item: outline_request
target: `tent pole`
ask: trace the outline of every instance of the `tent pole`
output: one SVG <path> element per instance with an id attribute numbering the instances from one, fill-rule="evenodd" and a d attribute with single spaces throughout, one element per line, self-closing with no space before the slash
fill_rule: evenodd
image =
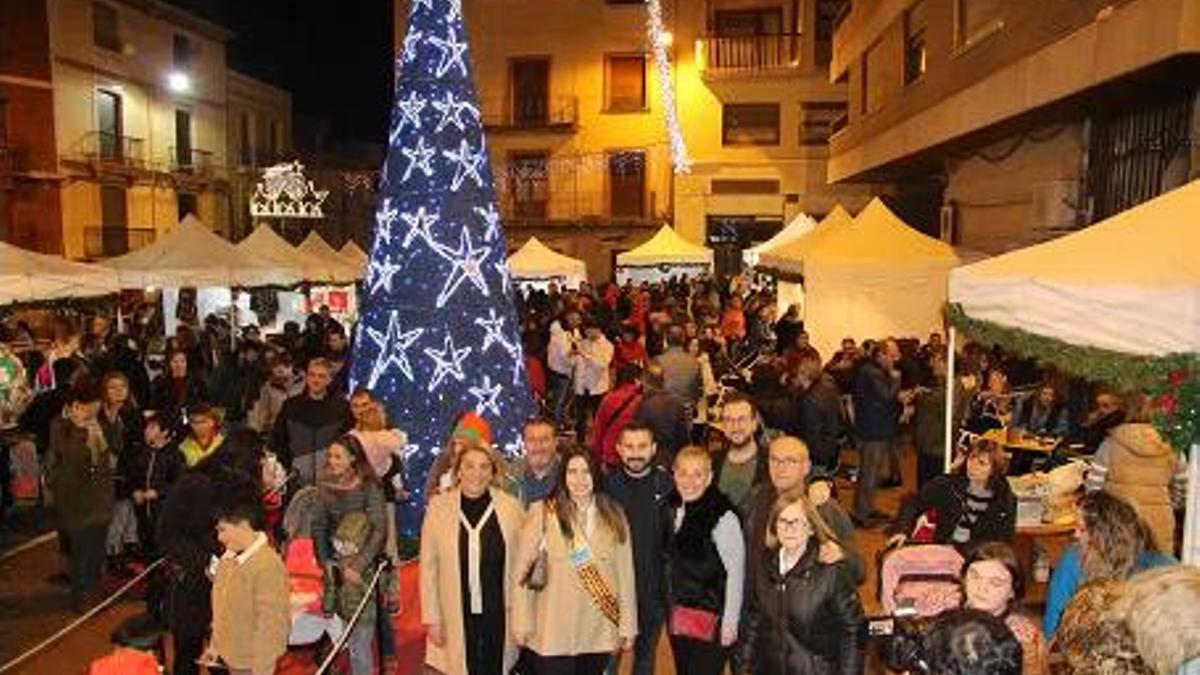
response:
<path id="1" fill-rule="evenodd" d="M 953 459 L 954 438 L 953 416 L 956 369 L 956 331 L 954 326 L 950 325 L 948 331 L 948 345 L 945 405 L 945 437 L 944 472 L 949 472 Z"/>
<path id="2" fill-rule="evenodd" d="M 1194 565 L 1200 564 L 1200 551 L 1196 550 L 1200 542 L 1196 541 L 1200 534 L 1197 530 L 1200 526 L 1197 522 L 1197 501 L 1200 497 L 1200 444 L 1192 444 L 1188 460 L 1188 470 L 1187 499 L 1185 505 L 1183 540 L 1181 558 L 1185 564 Z"/>

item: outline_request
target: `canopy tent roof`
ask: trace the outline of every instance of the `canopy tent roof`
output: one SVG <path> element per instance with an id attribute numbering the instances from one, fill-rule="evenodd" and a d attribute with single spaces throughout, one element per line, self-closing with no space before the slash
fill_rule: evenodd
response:
<path id="1" fill-rule="evenodd" d="M 315 282 L 328 282 L 333 280 L 326 263 L 291 245 L 274 231 L 270 225 L 260 224 L 251 234 L 235 246 L 240 250 L 259 259 L 269 261 L 281 268 L 290 270 L 306 281 Z"/>
<path id="2" fill-rule="evenodd" d="M 690 242 L 678 234 L 668 225 L 663 225 L 651 239 L 634 249 L 617 256 L 617 266 L 653 266 L 666 264 L 689 265 L 711 265 L 713 261 L 713 251 L 703 246 Z"/>
<path id="3" fill-rule="evenodd" d="M 104 261 L 101 265 L 116 271 L 122 288 L 137 288 L 153 286 L 164 287 L 200 287 L 265 286 L 269 285 L 290 286 L 303 281 L 303 275 L 294 270 L 280 266 L 275 262 L 245 253 L 215 233 L 194 216 L 189 214 L 175 227 L 151 244 L 130 253 Z"/>
<path id="4" fill-rule="evenodd" d="M 312 230 L 296 249 L 300 251 L 319 262 L 322 267 L 321 272 L 327 280 L 339 283 L 351 283 L 365 277 L 365 271 L 363 267 L 355 267 L 348 264 L 340 253 L 331 247 L 316 230 Z"/>
<path id="5" fill-rule="evenodd" d="M 792 242 L 813 231 L 818 222 L 808 214 L 801 212 L 785 227 L 768 240 L 743 251 L 743 261 L 750 266 L 754 266 L 758 264 L 760 256 L 765 252 Z"/>
<path id="6" fill-rule="evenodd" d="M 548 247 L 535 237 L 531 237 L 528 241 L 508 259 L 508 267 L 513 277 L 519 279 L 536 279 L 556 277 L 563 277 L 570 283 L 576 284 L 587 279 L 586 264 L 582 261 L 557 252 Z"/>
<path id="7" fill-rule="evenodd" d="M 353 240 L 348 240 L 338 252 L 344 260 L 349 263 L 357 269 L 365 268 L 369 260 L 368 254 L 361 249 Z"/>
<path id="8" fill-rule="evenodd" d="M 75 297 L 82 297 L 112 294 L 121 290 L 115 271 L 100 266 L 68 261 L 59 256 L 36 253 L 0 241 L 0 306 L 16 302 L 30 302 Z"/>
<path id="9" fill-rule="evenodd" d="M 913 229 L 897 216 L 877 197 L 854 219 L 852 227 L 833 232 L 815 245 L 811 252 L 812 256 L 824 263 L 871 266 L 886 265 L 890 267 L 943 267 L 947 269 L 958 264 L 958 259 L 951 245 Z"/>
<path id="10" fill-rule="evenodd" d="M 839 203 L 808 232 L 793 240 L 763 251 L 759 255 L 759 265 L 787 273 L 803 274 L 803 261 L 809 250 L 830 233 L 851 225 L 854 219 Z"/>
<path id="11" fill-rule="evenodd" d="M 1194 226 L 1200 210 L 1200 181 L 1195 181 L 1073 234 L 953 270 L 950 276 L 949 300 L 959 305 L 966 316 L 1081 346 L 1096 347 L 1122 353 L 1147 356 L 1200 352 L 1200 230 Z"/>

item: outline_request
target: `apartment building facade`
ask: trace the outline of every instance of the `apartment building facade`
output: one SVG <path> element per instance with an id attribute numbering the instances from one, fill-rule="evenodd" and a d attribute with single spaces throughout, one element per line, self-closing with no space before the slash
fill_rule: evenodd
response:
<path id="1" fill-rule="evenodd" d="M 965 248 L 996 253 L 1045 240 L 1103 219 L 1200 175 L 1200 112 L 1196 103 L 1200 76 L 1200 2 L 1180 0 L 855 0 L 835 28 L 830 78 L 849 84 L 849 122 L 830 139 L 829 175 L 835 182 L 886 181 L 896 184 L 898 200 L 919 224 Z"/>
<path id="2" fill-rule="evenodd" d="M 836 3 L 823 0 L 666 0 L 663 4 L 681 130 L 694 163 L 691 173 L 677 176 L 673 170 L 662 89 L 647 30 L 647 6 L 642 0 L 464 0 L 476 80 L 501 206 L 511 246 L 520 245 L 531 233 L 568 254 L 587 260 L 593 278 L 608 279 L 616 254 L 648 238 L 661 223 L 671 223 L 687 238 L 715 246 L 723 272 L 737 267 L 741 247 L 766 239 L 802 210 L 820 217 L 839 201 L 854 210 L 867 202 L 875 186 L 829 186 L 825 177 L 826 139 L 847 105 L 846 86 L 829 82 L 826 73 Z M 396 0 L 396 45 L 403 42 L 409 2 Z"/>
<path id="3" fill-rule="evenodd" d="M 260 168 L 283 156 L 291 144 L 291 101 L 288 92 L 228 69 L 224 46 L 234 35 L 224 28 L 157 0 L 13 0 L 0 4 L 0 212 L 0 236 L 16 244 L 77 259 L 96 259 L 118 255 L 148 244 L 187 213 L 193 213 L 228 238 L 248 231 L 248 197 Z"/>

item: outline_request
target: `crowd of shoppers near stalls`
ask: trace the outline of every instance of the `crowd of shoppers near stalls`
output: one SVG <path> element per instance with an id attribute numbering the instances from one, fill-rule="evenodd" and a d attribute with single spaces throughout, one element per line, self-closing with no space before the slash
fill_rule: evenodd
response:
<path id="1" fill-rule="evenodd" d="M 982 345 L 965 345 L 951 383 L 942 336 L 846 338 L 836 354 L 819 354 L 809 343 L 798 311 L 777 315 L 774 296 L 739 279 L 727 284 L 701 279 L 519 293 L 527 372 L 543 413 L 525 425 L 519 457 L 499 456 L 486 417 L 465 409 L 428 476 L 420 552 L 421 617 L 429 666 L 443 673 L 602 673 L 626 659 L 635 673 L 656 673 L 660 640 L 668 641 L 676 673 L 862 673 L 870 649 L 860 592 L 870 569 L 861 533 L 886 526 L 898 551 L 936 545 L 956 555 L 954 603 L 921 640 L 929 672 L 1049 672 L 1052 663 L 1077 672 L 1167 672 L 1200 654 L 1200 645 L 1156 646 L 1143 609 L 1163 576 L 1191 589 L 1195 573 L 1173 564 L 1184 465 L 1153 428 L 1140 393 L 1095 388 Z M 32 447 L 58 522 L 74 601 L 81 610 L 96 602 L 101 576 L 165 556 L 167 571 L 151 588 L 150 608 L 175 642 L 173 673 L 198 672 L 197 661 L 218 660 L 245 672 L 271 672 L 297 626 L 288 604 L 295 532 L 285 516 L 303 501 L 312 556 L 325 588 L 314 616 L 347 621 L 366 606 L 347 639 L 352 672 L 395 666 L 394 587 L 370 584 L 380 563 L 395 562 L 404 547 L 395 530 L 396 506 L 409 498 L 402 459 L 405 420 L 390 420 L 371 391 L 347 391 L 348 329 L 319 314 L 269 339 L 250 328 L 233 337 L 218 318 L 180 331 L 157 350 L 138 332 L 120 333 L 102 316 L 79 329 L 67 318 L 55 321 L 49 345 L 27 349 L 26 326 L 5 326 L 33 395 L 19 417 L 22 451 L 9 443 L 9 459 Z M 1071 455 L 1089 465 L 1076 515 L 1077 540 L 1056 563 L 1042 617 L 1024 612 L 1030 571 L 1016 553 L 1017 503 L 1008 478 L 1013 471 L 1049 468 Z M 1059 439 L 1064 450 L 1033 461 L 1008 450 L 992 431 L 1014 427 Z M 883 512 L 879 491 L 903 490 L 902 466 L 912 447 L 919 475 L 899 513 Z M 1010 658 L 988 659 L 954 652 L 954 632 L 974 633 Z M 947 388 L 954 391 L 950 435 L 958 447 L 950 472 L 943 473 Z M 1169 620 L 1183 626 L 1197 605 L 1166 603 Z M 1088 648 L 1101 633 L 1133 648 L 1116 652 Z M 1124 670 L 1090 670 L 1100 658 L 1124 658 Z M 264 639 L 244 640 L 251 627 Z"/>

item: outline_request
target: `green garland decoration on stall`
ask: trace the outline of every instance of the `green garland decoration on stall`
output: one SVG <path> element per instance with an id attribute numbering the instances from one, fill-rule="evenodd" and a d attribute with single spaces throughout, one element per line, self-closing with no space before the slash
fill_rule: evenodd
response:
<path id="1" fill-rule="evenodd" d="M 1153 408 L 1153 421 L 1161 433 L 1177 450 L 1186 453 L 1192 445 L 1200 441 L 1200 354 L 1172 354 L 1160 357 L 1138 356 L 1100 348 L 1074 345 L 1055 338 L 1039 335 L 968 316 L 958 304 L 947 303 L 944 313 L 947 321 L 970 339 L 986 344 L 996 344 L 1020 355 L 1053 365 L 1069 375 L 1109 384 L 1123 391 L 1143 391 L 1151 397 Z"/>

